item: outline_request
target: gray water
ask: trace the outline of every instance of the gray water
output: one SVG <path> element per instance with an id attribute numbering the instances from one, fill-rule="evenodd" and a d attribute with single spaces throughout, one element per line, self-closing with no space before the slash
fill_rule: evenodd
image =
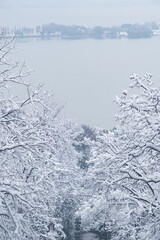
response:
<path id="1" fill-rule="evenodd" d="M 120 39 L 114 39 L 96 40 L 92 39 L 76 40 L 38 40 L 22 41 L 17 43 L 17 51 L 16 55 L 18 60 L 24 61 L 35 71 L 31 76 L 30 80 L 34 83 L 43 82 L 45 83 L 45 88 L 53 90 L 56 96 L 56 98 L 61 104 L 66 103 L 63 112 L 64 116 L 72 119 L 84 124 L 101 127 L 109 129 L 116 125 L 114 117 L 118 110 L 113 100 L 115 96 L 121 94 L 122 90 L 127 89 L 130 83 L 129 77 L 132 73 L 136 73 L 143 75 L 147 72 L 152 73 L 154 77 L 154 81 L 159 85 L 160 73 L 160 38 L 153 38 L 151 39 L 142 39 L 136 40 Z"/>

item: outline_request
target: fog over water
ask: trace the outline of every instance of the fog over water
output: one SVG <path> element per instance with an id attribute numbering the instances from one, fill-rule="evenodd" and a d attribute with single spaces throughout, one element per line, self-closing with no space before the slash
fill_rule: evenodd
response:
<path id="1" fill-rule="evenodd" d="M 63 111 L 64 115 L 81 123 L 107 128 L 111 128 L 115 126 L 114 116 L 118 111 L 114 102 L 113 101 L 115 95 L 120 95 L 123 89 L 127 89 L 130 83 L 129 77 L 133 73 L 144 75 L 146 72 L 153 73 L 153 79 L 158 85 L 160 78 L 160 70 L 159 66 L 160 58 L 160 50 L 159 46 L 160 42 L 160 38 L 154 38 L 150 39 L 141 39 L 137 40 L 119 39 L 114 39 L 96 40 L 92 39 L 82 40 L 44 40 L 25 42 L 19 42 L 17 45 L 17 52 L 18 60 L 22 61 L 24 58 L 28 64 L 35 71 L 31 76 L 32 83 L 45 82 L 45 88 L 53 90 L 60 103 L 65 103 L 65 107 Z"/>
<path id="2" fill-rule="evenodd" d="M 52 89 L 55 93 L 59 101 L 66 104 L 64 110 L 65 115 L 76 120 L 81 123 L 108 128 L 115 126 L 114 115 L 117 111 L 116 107 L 113 101 L 115 95 L 120 94 L 122 90 L 127 88 L 129 84 L 129 76 L 134 72 L 144 75 L 147 71 L 153 73 L 155 82 L 159 83 L 160 75 L 159 65 L 160 59 L 160 38 L 153 38 L 151 39 L 129 40 L 125 39 L 117 40 L 95 40 L 91 39 L 83 40 L 75 40 L 33 41 L 19 42 L 17 45 L 17 58 L 22 61 L 26 60 L 27 64 L 36 72 L 31 75 L 31 80 L 37 82 L 45 82 L 47 88 Z M 101 25 L 106 26 L 120 25 L 124 23 L 138 23 L 142 24 L 146 22 L 153 21 L 160 23 L 160 0 L 0 0 L 0 18 L 1 26 L 16 27 L 21 27 L 23 26 L 32 27 L 53 22 L 57 24 L 72 25 L 82 25 L 90 27 Z"/>

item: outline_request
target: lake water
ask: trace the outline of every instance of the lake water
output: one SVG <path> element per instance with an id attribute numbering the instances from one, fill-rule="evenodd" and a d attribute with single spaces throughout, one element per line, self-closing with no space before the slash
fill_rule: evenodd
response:
<path id="1" fill-rule="evenodd" d="M 113 39 L 97 40 L 93 39 L 75 40 L 40 40 L 20 41 L 17 43 L 16 58 L 21 61 L 26 61 L 27 65 L 35 71 L 31 76 L 30 80 L 36 83 L 41 82 L 45 82 L 45 88 L 53 90 L 56 96 L 56 99 L 61 103 L 65 103 L 63 114 L 68 118 L 74 119 L 80 123 L 109 129 L 115 126 L 114 116 L 118 110 L 113 100 L 116 94 L 120 94 L 122 90 L 127 89 L 130 83 L 129 77 L 132 73 L 136 73 L 143 75 L 147 72 L 152 73 L 154 77 L 154 81 L 159 85 L 160 73 L 160 38 L 154 38 L 150 39 L 141 39 L 137 40 L 119 39 Z"/>

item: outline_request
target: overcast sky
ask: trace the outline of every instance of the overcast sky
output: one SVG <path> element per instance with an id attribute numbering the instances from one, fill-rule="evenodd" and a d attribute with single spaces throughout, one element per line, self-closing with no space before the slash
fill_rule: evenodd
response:
<path id="1" fill-rule="evenodd" d="M 58 6 L 64 8 L 62 7 L 70 6 L 74 7 L 79 6 L 85 7 L 86 6 L 98 6 L 96 7 L 103 6 L 116 6 L 114 5 L 121 6 L 138 6 L 142 5 L 144 6 L 149 5 L 151 6 L 156 5 L 160 5 L 160 1 L 158 0 L 0 0 L 0 7 L 42 7 L 46 6 L 47 7 L 51 7 Z"/>
<path id="2" fill-rule="evenodd" d="M 132 23 L 136 22 L 142 23 L 148 21 L 155 21 L 160 23 L 160 0 L 0 0 L 0 22 L 5 26 L 20 26 L 24 25 L 33 26 L 44 23 L 48 23 L 53 22 L 63 24 L 73 24 L 89 26 L 93 26 L 98 25 L 107 26 L 116 25 L 124 23 Z"/>

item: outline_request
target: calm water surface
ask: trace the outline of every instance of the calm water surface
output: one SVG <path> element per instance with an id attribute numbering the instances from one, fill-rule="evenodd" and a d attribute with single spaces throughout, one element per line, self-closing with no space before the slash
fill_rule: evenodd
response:
<path id="1" fill-rule="evenodd" d="M 28 66 L 32 68 L 35 72 L 31 75 L 30 80 L 35 83 L 41 82 L 45 82 L 45 88 L 53 90 L 56 96 L 56 99 L 61 103 L 65 103 L 65 107 L 63 113 L 67 118 L 71 118 L 81 123 L 93 126 L 97 126 L 109 129 L 115 126 L 114 115 L 119 111 L 113 101 L 115 95 L 120 94 L 122 90 L 127 89 L 130 83 L 129 77 L 133 73 L 137 73 L 143 75 L 147 72 L 152 73 L 156 84 L 160 84 L 160 38 L 153 38 L 151 39 L 144 39 L 136 40 L 120 39 L 122 40 L 114 39 L 96 40 L 92 39 L 78 40 L 38 40 L 22 41 L 17 43 L 17 59 L 21 61 L 25 60 Z"/>

